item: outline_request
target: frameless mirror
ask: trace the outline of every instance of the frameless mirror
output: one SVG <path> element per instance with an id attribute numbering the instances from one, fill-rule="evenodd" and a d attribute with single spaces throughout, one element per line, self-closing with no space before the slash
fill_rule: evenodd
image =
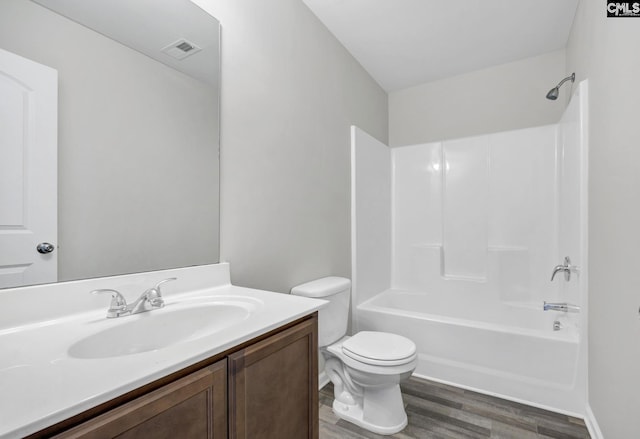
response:
<path id="1" fill-rule="evenodd" d="M 29 256 L 39 263 L 55 261 L 54 280 L 30 275 L 33 264 L 3 240 L 1 235 L 30 235 L 29 222 L 41 214 L 26 211 L 27 200 L 16 202 L 22 192 L 27 194 L 28 180 L 0 179 L 0 288 L 215 263 L 219 260 L 219 22 L 189 0 L 1 0 L 0 5 L 0 48 L 10 64 L 24 59 L 57 70 L 57 168 L 57 206 L 49 199 L 35 207 L 53 214 L 57 236 L 33 238 L 27 244 Z M 21 169 L 32 178 L 25 158 L 13 150 L 17 139 L 27 139 L 29 117 L 20 118 L 1 95 L 16 96 L 15 102 L 28 114 L 30 87 L 3 72 L 0 62 L 0 125 L 17 124 L 14 137 L 0 135 L 0 162 L 9 163 L 8 155 L 13 153 L 10 169 Z M 46 251 L 38 254 L 36 246 L 45 242 L 53 244 L 53 252 L 46 253 L 49 247 L 37 247 Z M 12 217 L 9 206 L 13 202 L 18 213 Z"/>

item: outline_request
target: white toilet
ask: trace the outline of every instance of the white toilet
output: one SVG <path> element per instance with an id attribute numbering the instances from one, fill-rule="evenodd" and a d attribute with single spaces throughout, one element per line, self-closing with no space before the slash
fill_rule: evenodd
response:
<path id="1" fill-rule="evenodd" d="M 319 311 L 319 331 L 318 342 L 321 353 L 325 360 L 325 371 L 334 385 L 334 395 L 333 410 L 339 417 L 378 434 L 389 435 L 401 431 L 407 424 L 407 417 L 404 407 L 399 384 L 403 380 L 409 377 L 416 367 L 417 357 L 415 344 L 407 338 L 394 334 L 379 332 L 362 331 L 350 337 L 346 335 L 350 297 L 350 279 L 338 277 L 327 277 L 296 286 L 291 290 L 291 294 L 308 297 L 320 298 L 329 301 L 328 305 Z"/>

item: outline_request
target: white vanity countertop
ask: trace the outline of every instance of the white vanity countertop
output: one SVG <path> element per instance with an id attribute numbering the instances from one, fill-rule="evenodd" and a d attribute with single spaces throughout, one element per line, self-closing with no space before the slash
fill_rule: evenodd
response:
<path id="1" fill-rule="evenodd" d="M 248 318 L 216 332 L 147 352 L 103 358 L 74 358 L 67 353 L 70 346 L 92 334 L 141 316 L 165 310 L 152 311 L 134 316 L 106 319 L 105 314 L 109 302 L 108 297 L 102 297 L 101 308 L 9 327 L 0 327 L 0 438 L 22 437 L 40 430 L 199 361 L 205 359 L 316 311 L 324 305 L 324 301 L 233 286 L 223 277 L 215 285 L 185 292 L 164 295 L 167 309 L 173 304 L 192 298 L 211 298 L 217 301 L 236 296 L 256 305 Z M 109 281 L 115 279 L 131 281 L 131 275 L 114 278 L 104 278 L 102 283 L 96 280 L 67 283 L 86 294 L 95 287 L 101 288 L 119 283 Z M 189 277 L 177 269 L 158 273 L 154 280 L 175 275 Z M 17 296 L 9 294 L 4 296 L 0 292 L 0 302 L 4 304 L 15 302 Z M 224 270 L 229 265 L 215 264 Z M 38 295 L 47 290 L 40 286 Z M 143 280 L 148 284 L 149 275 Z"/>

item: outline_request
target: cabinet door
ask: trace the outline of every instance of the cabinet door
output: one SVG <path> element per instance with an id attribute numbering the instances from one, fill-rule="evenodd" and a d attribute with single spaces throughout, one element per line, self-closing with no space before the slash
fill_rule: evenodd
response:
<path id="1" fill-rule="evenodd" d="M 229 356 L 229 437 L 233 439 L 318 439 L 317 322 L 317 313 L 313 317 Z"/>
<path id="2" fill-rule="evenodd" d="M 223 439 L 227 437 L 227 423 L 226 360 L 222 360 L 154 391 L 75 427 L 55 437 L 60 438 L 115 438 L 128 439 L 139 438 L 170 439 L 200 439 L 204 438 Z"/>

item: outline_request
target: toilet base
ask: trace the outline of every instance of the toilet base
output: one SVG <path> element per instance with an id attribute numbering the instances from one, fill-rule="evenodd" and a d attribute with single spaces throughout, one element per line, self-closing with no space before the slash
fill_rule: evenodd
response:
<path id="1" fill-rule="evenodd" d="M 374 419 L 376 423 L 369 421 L 365 415 L 362 404 L 346 404 L 335 399 L 333 402 L 333 411 L 340 418 L 357 425 L 369 431 L 383 435 L 390 435 L 401 431 L 407 426 L 408 422 L 400 394 L 399 385 L 378 389 L 368 389 L 364 391 L 369 394 L 364 399 L 363 404 L 367 404 L 369 408 L 369 418 Z M 384 405 L 380 403 L 384 401 Z"/>

